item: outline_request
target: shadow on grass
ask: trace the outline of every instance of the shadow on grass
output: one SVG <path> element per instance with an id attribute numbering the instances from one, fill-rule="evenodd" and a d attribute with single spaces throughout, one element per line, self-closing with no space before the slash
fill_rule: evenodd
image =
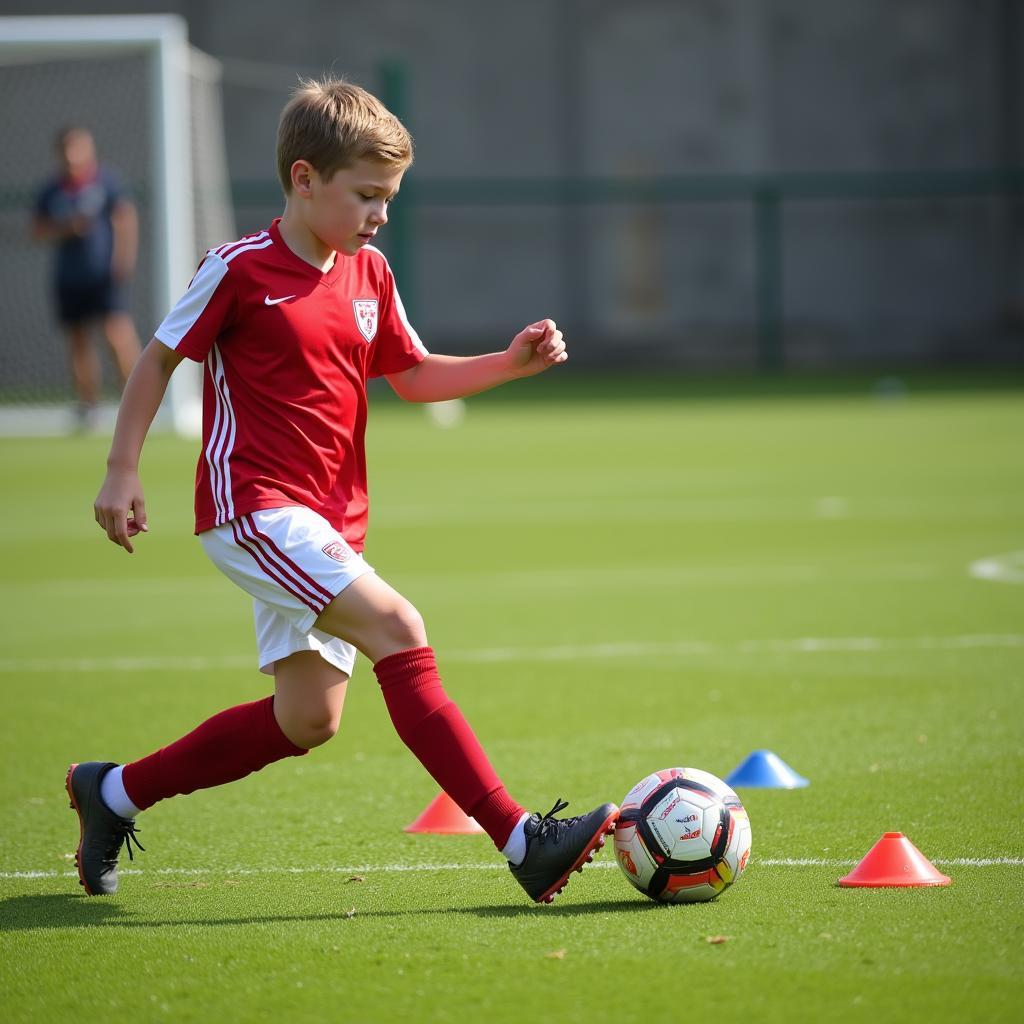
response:
<path id="1" fill-rule="evenodd" d="M 93 898 L 78 894 L 17 895 L 0 902 L 0 932 L 25 931 L 46 929 L 105 928 L 219 927 L 277 923 L 338 921 L 447 915 L 466 915 L 484 918 L 524 918 L 532 915 L 558 918 L 607 913 L 635 913 L 639 911 L 665 909 L 658 904 L 627 899 L 575 904 L 550 905 L 545 907 L 497 905 L 488 906 L 419 908 L 405 910 L 356 908 L 355 913 L 343 911 L 296 914 L 252 914 L 234 917 L 201 917 L 177 919 L 141 918 L 135 916 L 134 911 L 103 897 Z"/>
<path id="2" fill-rule="evenodd" d="M 15 896 L 0 901 L 0 932 L 53 928 L 81 928 L 114 925 L 120 926 L 134 923 L 126 910 L 118 904 L 107 899 L 89 897 L 82 893 L 62 893 Z"/>

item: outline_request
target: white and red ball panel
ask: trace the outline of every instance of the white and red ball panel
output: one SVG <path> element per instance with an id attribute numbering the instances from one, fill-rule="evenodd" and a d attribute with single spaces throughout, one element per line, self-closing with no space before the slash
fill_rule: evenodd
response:
<path id="1" fill-rule="evenodd" d="M 639 890 L 646 893 L 658 866 L 648 850 L 640 835 L 635 822 L 624 824 L 620 822 L 616 828 L 613 841 L 617 861 L 625 877 Z"/>
<path id="2" fill-rule="evenodd" d="M 731 823 L 731 831 L 728 844 L 723 859 L 733 877 L 727 880 L 731 883 L 736 880 L 745 868 L 749 860 L 752 843 L 752 835 L 747 812 L 741 807 L 729 807 Z"/>
<path id="3" fill-rule="evenodd" d="M 653 773 L 647 776 L 630 789 L 624 798 L 620 806 L 620 811 L 624 811 L 641 806 L 648 797 L 663 784 L 670 781 L 675 777 L 675 773 L 683 773 L 685 769 L 668 769 Z"/>

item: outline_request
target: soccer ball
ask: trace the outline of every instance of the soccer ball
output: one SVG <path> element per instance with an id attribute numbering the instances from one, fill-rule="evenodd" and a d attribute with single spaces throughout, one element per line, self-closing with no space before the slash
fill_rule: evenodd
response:
<path id="1" fill-rule="evenodd" d="M 676 767 L 652 773 L 635 785 L 623 799 L 614 837 L 614 847 L 619 866 L 630 883 L 653 900 L 666 903 L 701 902 L 714 899 L 736 881 L 748 863 L 751 847 L 751 831 L 748 816 L 737 794 L 719 778 L 702 770 Z"/>

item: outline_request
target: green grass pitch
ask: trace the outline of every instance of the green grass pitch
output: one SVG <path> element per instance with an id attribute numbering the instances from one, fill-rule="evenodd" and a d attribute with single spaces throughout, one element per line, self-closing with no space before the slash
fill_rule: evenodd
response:
<path id="1" fill-rule="evenodd" d="M 108 543 L 91 519 L 107 443 L 101 438 L 2 441 L 0 720 L 0 1018 L 6 1021 L 651 1021 L 1020 1021 L 1024 935 L 1024 585 L 1024 450 L 1024 393 L 1018 387 L 918 389 L 884 399 L 871 394 L 700 396 L 673 382 L 592 387 L 543 379 L 474 400 L 458 430 L 433 427 L 420 409 L 380 400 L 370 414 L 371 562 L 423 611 L 448 689 L 474 725 L 513 795 L 536 810 L 568 797 L 571 814 L 622 794 L 650 770 L 686 764 L 726 775 L 751 749 L 771 748 L 812 782 L 804 791 L 741 790 L 753 827 L 753 860 L 739 883 L 711 905 L 658 908 L 627 886 L 607 848 L 550 908 L 528 904 L 484 837 L 409 836 L 401 831 L 437 790 L 393 733 L 366 662 L 356 668 L 339 737 L 325 747 L 228 787 L 160 804 L 140 818 L 144 846 L 111 899 L 82 897 L 70 860 L 78 829 L 62 788 L 69 760 L 136 758 L 225 706 L 264 695 L 268 682 L 254 671 L 249 602 L 208 564 L 190 530 L 195 443 L 154 436 L 142 464 L 152 529 L 131 558 Z M 886 830 L 901 830 L 954 881 L 943 889 L 843 890 L 835 884 Z M 995 580 L 970 574 L 971 564 L 997 556 Z"/>

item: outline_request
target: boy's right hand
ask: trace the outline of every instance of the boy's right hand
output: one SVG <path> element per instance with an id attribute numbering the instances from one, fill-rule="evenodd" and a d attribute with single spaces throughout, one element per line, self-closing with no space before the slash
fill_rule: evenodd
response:
<path id="1" fill-rule="evenodd" d="M 95 520 L 105 530 L 110 541 L 123 547 L 128 553 L 133 553 L 134 549 L 130 539 L 141 532 L 149 532 L 141 483 L 136 471 L 109 469 L 94 506 Z"/>

